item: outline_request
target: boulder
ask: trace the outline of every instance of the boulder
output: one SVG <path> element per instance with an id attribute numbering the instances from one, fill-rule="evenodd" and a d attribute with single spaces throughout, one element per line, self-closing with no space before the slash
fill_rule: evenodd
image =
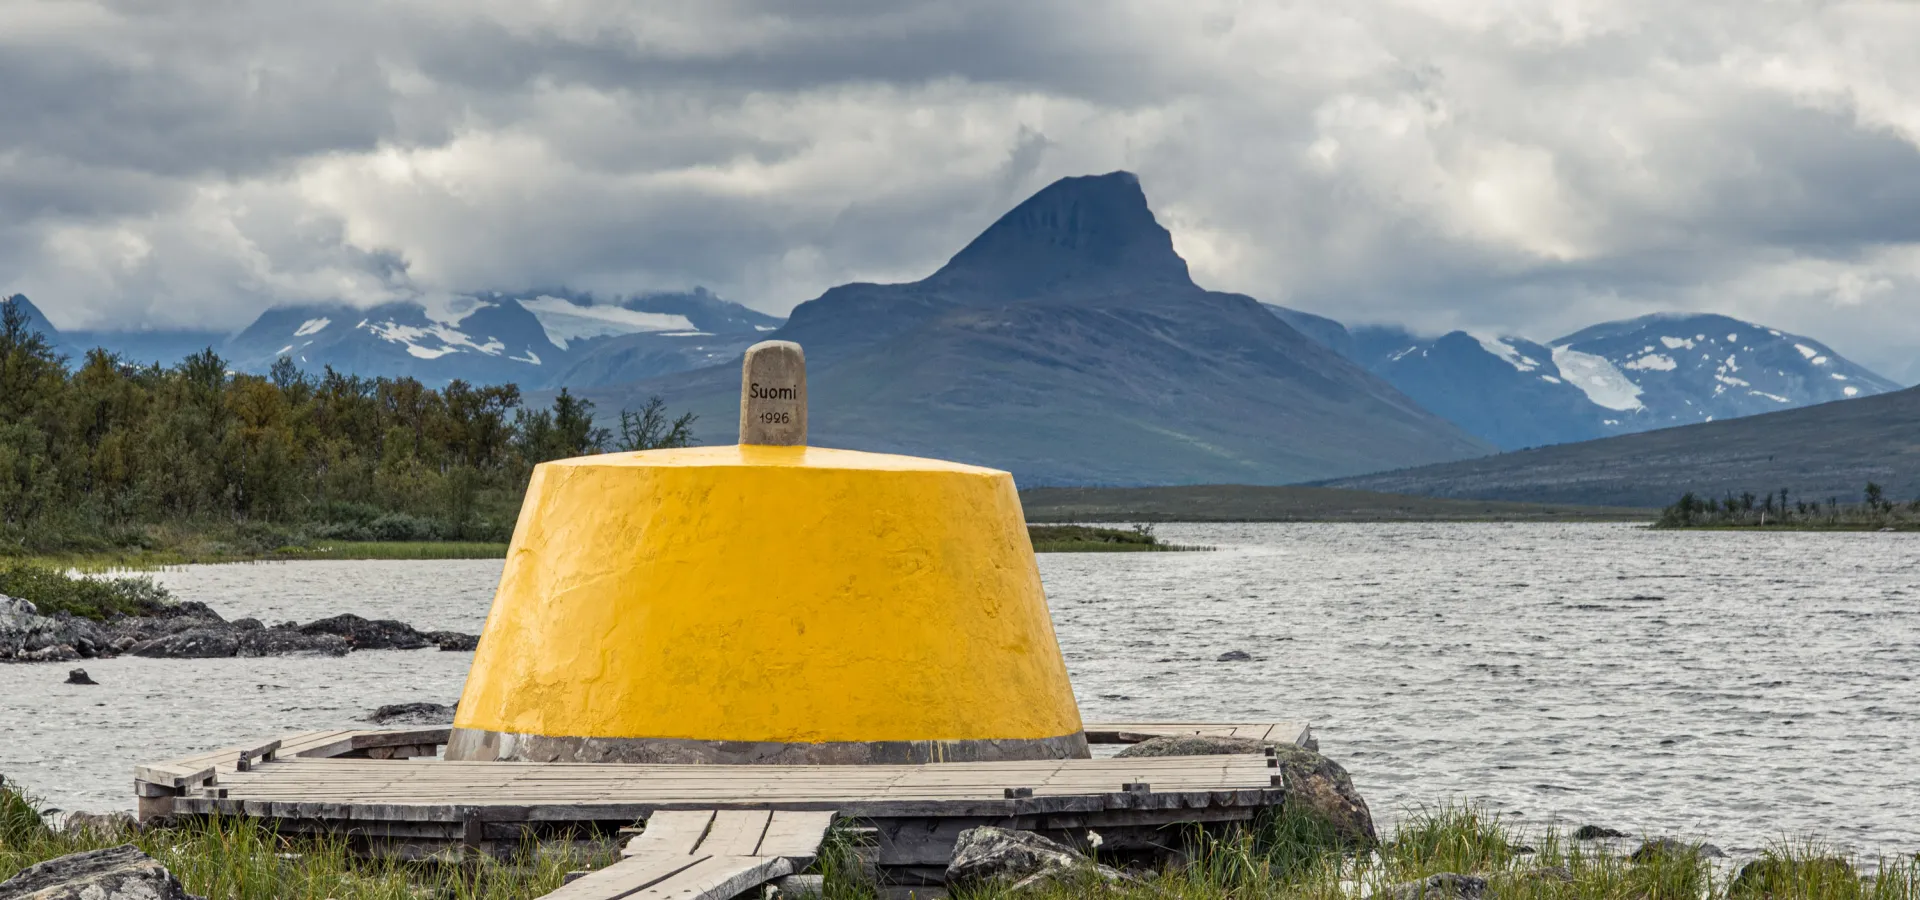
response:
<path id="1" fill-rule="evenodd" d="M 1850 862 L 1837 857 L 1785 858 L 1770 853 L 1743 866 L 1728 887 L 1729 897 L 1761 896 L 1766 897 L 1845 896 L 1859 886 L 1860 877 Z"/>
<path id="2" fill-rule="evenodd" d="M 50 616 L 42 615 L 34 604 L 24 599 L 0 595 L 0 659 L 27 661 L 67 661 L 94 656 L 108 643 L 108 637 L 96 623 L 62 612 Z"/>
<path id="3" fill-rule="evenodd" d="M 1344 840 L 1355 845 L 1371 845 L 1378 840 L 1368 805 L 1354 787 L 1348 773 L 1338 764 L 1314 751 L 1289 743 L 1268 742 L 1253 739 L 1179 735 L 1158 737 L 1130 746 L 1118 754 L 1116 758 L 1218 755 L 1261 753 L 1270 748 L 1274 751 L 1288 794 L 1287 804 L 1302 803 L 1305 809 L 1324 817 Z"/>
<path id="4" fill-rule="evenodd" d="M 377 724 L 438 725 L 451 725 L 457 707 L 427 702 L 415 702 L 382 706 L 368 716 L 367 721 Z"/>
<path id="5" fill-rule="evenodd" d="M 62 830 L 72 834 L 91 834 L 99 836 L 116 836 L 134 833 L 141 829 L 137 820 L 132 814 L 120 811 L 101 814 L 82 812 L 75 812 L 67 814 L 62 824 Z"/>
<path id="6" fill-rule="evenodd" d="M 1224 653 L 1219 656 L 1216 661 L 1222 662 L 1243 661 L 1251 661 L 1253 658 L 1251 654 L 1242 650 L 1232 650 Z"/>
<path id="7" fill-rule="evenodd" d="M 242 657 L 261 657 L 299 654 L 343 656 L 353 649 L 346 639 L 336 634 L 322 633 L 309 634 L 295 628 L 278 627 L 262 628 L 239 631 L 236 655 Z"/>
<path id="8" fill-rule="evenodd" d="M 948 887 L 970 887 L 996 883 L 1020 890 L 1056 878 L 1091 877 L 1110 882 L 1127 879 L 1123 873 L 1096 863 L 1068 847 L 1038 834 L 989 826 L 982 826 L 963 831 L 957 839 L 952 860 L 944 874 Z"/>
<path id="9" fill-rule="evenodd" d="M 0 885 L 0 900 L 196 900 L 165 867 L 132 845 L 127 845 L 64 856 L 29 867 Z"/>
<path id="10" fill-rule="evenodd" d="M 235 656 L 240 646 L 240 635 L 228 625 L 193 627 L 140 642 L 127 651 L 132 655 L 144 657 L 189 659 L 198 658 L 221 658 Z"/>
<path id="11" fill-rule="evenodd" d="M 480 638 L 476 635 L 446 631 L 426 632 L 425 637 L 442 651 L 463 651 L 470 652 L 476 650 Z"/>
<path id="12" fill-rule="evenodd" d="M 1421 880 L 1390 885 L 1379 890 L 1372 896 L 1386 900 L 1478 900 L 1486 895 L 1488 882 L 1486 878 L 1450 873 L 1440 873 Z"/>
<path id="13" fill-rule="evenodd" d="M 85 669 L 81 668 L 77 668 L 69 671 L 68 676 L 64 683 L 74 685 L 98 685 L 98 683 L 91 678 Z"/>
<path id="14" fill-rule="evenodd" d="M 1572 839 L 1583 841 L 1629 837 L 1628 833 L 1602 826 L 1588 824 L 1580 827 L 1572 833 Z"/>
<path id="15" fill-rule="evenodd" d="M 343 614 L 302 625 L 299 630 L 306 634 L 332 634 L 344 638 L 353 650 L 396 649 L 418 649 L 431 646 L 426 637 L 409 625 L 393 620 L 369 620 L 353 614 Z"/>
<path id="16" fill-rule="evenodd" d="M 1724 858 L 1726 853 L 1711 843 L 1688 843 L 1669 838 L 1662 837 L 1646 841 L 1628 857 L 1632 863 L 1644 863 L 1661 857 L 1684 858 L 1693 857 L 1712 858 Z"/>

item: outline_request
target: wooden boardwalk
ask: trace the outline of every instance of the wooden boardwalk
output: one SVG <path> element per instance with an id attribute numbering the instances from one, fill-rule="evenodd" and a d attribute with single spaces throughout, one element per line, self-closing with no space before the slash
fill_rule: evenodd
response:
<path id="1" fill-rule="evenodd" d="M 618 900 L 630 897 L 646 900 L 726 900 L 767 882 L 794 873 L 806 867 L 816 855 L 834 816 L 832 812 L 751 810 L 660 811 L 649 818 L 644 833 L 628 842 L 620 862 L 589 874 L 546 896 L 546 900 Z"/>
<path id="2" fill-rule="evenodd" d="M 711 834 L 678 856 L 705 854 L 728 862 L 702 864 L 692 880 L 767 875 L 783 866 L 742 850 L 744 838 L 713 845 L 741 812 L 755 811 L 767 836 L 774 823 L 858 820 L 878 841 L 877 864 L 907 879 L 937 877 L 961 830 L 988 823 L 1078 840 L 1091 828 L 1104 835 L 1103 853 L 1126 845 L 1155 846 L 1160 831 L 1172 824 L 1244 821 L 1283 802 L 1285 789 L 1271 756 L 1245 755 L 833 766 L 452 762 L 433 758 L 450 731 L 443 729 L 314 732 L 135 768 L 142 817 L 172 814 L 241 816 L 269 820 L 284 831 L 340 835 L 375 853 L 415 857 L 460 848 L 504 854 L 527 840 L 614 831 L 646 820 L 649 834 L 683 810 L 705 817 Z M 1288 723 L 1089 723 L 1085 729 L 1093 744 L 1131 743 L 1167 734 L 1205 734 L 1304 743 L 1312 739 L 1306 726 Z M 661 862 L 665 869 L 622 864 L 636 896 L 661 885 L 685 887 L 686 879 L 662 880 L 686 870 Z M 774 857 L 803 865 L 799 852 Z"/>

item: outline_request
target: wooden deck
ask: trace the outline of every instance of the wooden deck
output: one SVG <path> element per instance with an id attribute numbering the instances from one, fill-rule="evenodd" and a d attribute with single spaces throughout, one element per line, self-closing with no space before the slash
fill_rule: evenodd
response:
<path id="1" fill-rule="evenodd" d="M 432 757 L 450 731 L 444 729 L 312 732 L 135 768 L 142 816 L 219 814 L 269 819 L 284 831 L 341 834 L 376 852 L 410 857 L 459 847 L 502 853 L 526 841 L 568 833 L 609 833 L 668 811 L 811 812 L 863 823 L 878 839 L 878 864 L 930 877 L 945 865 L 960 831 L 985 823 L 1076 838 L 1098 828 L 1107 853 L 1131 840 L 1152 844 L 1155 832 L 1170 824 L 1243 821 L 1283 801 L 1284 789 L 1271 756 L 1245 755 L 854 766 L 662 765 L 443 761 Z M 1131 743 L 1167 734 L 1205 734 L 1304 743 L 1312 740 L 1306 726 L 1292 723 L 1089 723 L 1085 728 L 1092 743 Z M 746 868 L 764 873 L 781 867 L 755 864 Z"/>

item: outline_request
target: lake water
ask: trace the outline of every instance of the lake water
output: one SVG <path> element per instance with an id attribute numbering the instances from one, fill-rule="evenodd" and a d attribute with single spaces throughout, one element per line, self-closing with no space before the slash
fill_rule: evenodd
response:
<path id="1" fill-rule="evenodd" d="M 1045 554 L 1039 559 L 1063 649 L 1088 719 L 1310 720 L 1326 753 L 1345 764 L 1382 819 L 1420 804 L 1475 799 L 1521 823 L 1586 823 L 1711 840 L 1739 855 L 1786 837 L 1814 835 L 1864 855 L 1920 852 L 1920 534 L 1669 533 L 1612 525 L 1161 525 L 1163 538 L 1220 547 L 1209 554 Z M 125 659 L 86 662 L 100 688 L 61 685 L 68 665 L 0 665 L 0 771 L 65 809 L 129 808 L 130 765 L 304 729 L 348 727 L 381 703 L 456 700 L 472 655 L 431 651 L 358 653 L 342 659 L 180 661 Z M 500 569 L 499 561 L 289 563 L 186 567 L 157 576 L 181 598 L 206 601 L 226 616 L 305 621 L 342 612 L 402 619 L 422 628 L 479 631 Z M 1254 655 L 1249 662 L 1216 661 L 1236 648 Z"/>

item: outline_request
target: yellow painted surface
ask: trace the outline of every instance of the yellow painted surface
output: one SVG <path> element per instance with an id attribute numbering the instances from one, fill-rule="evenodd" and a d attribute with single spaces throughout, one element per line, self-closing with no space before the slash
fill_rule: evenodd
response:
<path id="1" fill-rule="evenodd" d="M 534 471 L 495 600 L 457 713 L 459 727 L 556 736 L 637 737 L 789 742 L 1046 738 L 1077 733 L 1082 724 L 1055 636 L 1012 478 L 1006 472 L 925 459 L 810 447 L 726 446 L 604 455 L 546 463 Z"/>

